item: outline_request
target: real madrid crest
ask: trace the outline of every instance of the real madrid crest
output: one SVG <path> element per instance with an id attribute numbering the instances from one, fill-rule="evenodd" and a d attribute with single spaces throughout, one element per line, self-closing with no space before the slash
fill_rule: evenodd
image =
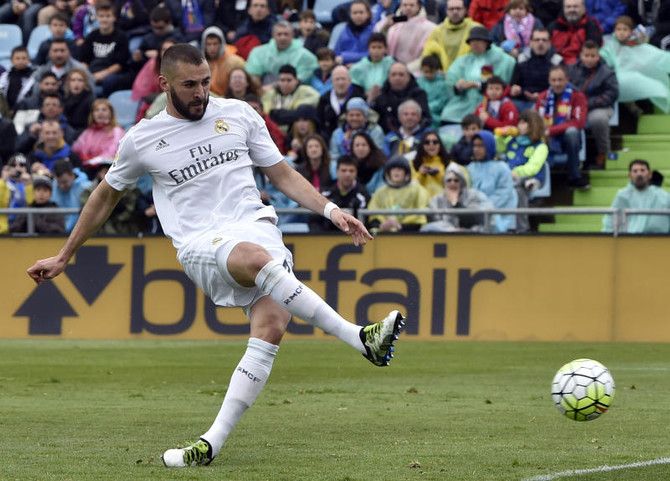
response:
<path id="1" fill-rule="evenodd" d="M 229 125 L 223 120 L 222 119 L 218 119 L 215 123 L 215 131 L 219 134 L 221 134 L 228 133 L 230 129 Z"/>

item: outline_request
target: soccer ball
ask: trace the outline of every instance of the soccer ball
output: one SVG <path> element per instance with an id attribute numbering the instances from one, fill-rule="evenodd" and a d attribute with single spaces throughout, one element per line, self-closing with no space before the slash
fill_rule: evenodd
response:
<path id="1" fill-rule="evenodd" d="M 552 395 L 553 401 L 558 410 L 570 419 L 578 421 L 587 421 L 595 419 L 604 413 L 611 406 L 615 391 L 615 383 L 608 369 L 598 361 L 587 359 L 577 359 L 562 366 L 555 375 L 552 386 Z"/>

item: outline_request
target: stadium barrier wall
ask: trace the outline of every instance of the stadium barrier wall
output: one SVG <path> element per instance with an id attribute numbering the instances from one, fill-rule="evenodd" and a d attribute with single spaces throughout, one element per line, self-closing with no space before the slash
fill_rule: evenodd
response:
<path id="1" fill-rule="evenodd" d="M 425 340 L 647 341 L 669 342 L 667 281 L 670 271 L 667 237 L 558 236 L 451 236 L 395 235 L 379 236 L 365 247 L 354 247 L 346 236 L 293 236 L 285 236 L 285 242 L 295 254 L 295 274 L 322 296 L 346 318 L 361 324 L 382 318 L 393 307 L 408 313 L 408 337 Z M 37 287 L 25 272 L 35 259 L 57 253 L 64 239 L 26 238 L 0 239 L 4 270 L 0 285 L 1 318 L 0 338 L 127 339 L 242 339 L 248 335 L 248 323 L 241 309 L 216 308 L 186 277 L 175 258 L 175 250 L 165 238 L 94 238 L 81 249 L 61 277 Z M 300 321 L 290 323 L 287 339 L 322 338 L 329 337 Z"/>

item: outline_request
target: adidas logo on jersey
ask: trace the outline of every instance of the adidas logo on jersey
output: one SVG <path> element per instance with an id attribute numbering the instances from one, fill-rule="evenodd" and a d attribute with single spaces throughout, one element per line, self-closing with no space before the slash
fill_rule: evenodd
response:
<path id="1" fill-rule="evenodd" d="M 161 139 L 157 145 L 156 146 L 155 151 L 158 151 L 169 146 L 170 145 L 168 142 L 161 138 Z"/>

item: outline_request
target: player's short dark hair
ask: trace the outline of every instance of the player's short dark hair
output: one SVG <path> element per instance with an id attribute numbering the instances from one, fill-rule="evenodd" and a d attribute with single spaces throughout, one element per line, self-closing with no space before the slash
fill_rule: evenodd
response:
<path id="1" fill-rule="evenodd" d="M 52 170 L 54 177 L 59 177 L 64 174 L 74 173 L 72 164 L 69 159 L 62 159 L 55 160 Z"/>
<path id="2" fill-rule="evenodd" d="M 311 9 L 303 9 L 299 16 L 299 21 L 310 19 L 316 21 L 316 16 L 313 10 Z"/>
<path id="3" fill-rule="evenodd" d="M 600 45 L 596 41 L 592 39 L 587 39 L 583 44 L 581 48 L 581 50 L 588 49 L 594 49 L 598 50 L 600 49 Z"/>
<path id="4" fill-rule="evenodd" d="M 432 54 L 425 57 L 421 60 L 421 67 L 425 67 L 429 68 L 433 70 L 442 70 L 442 65 L 440 60 L 437 55 Z"/>
<path id="5" fill-rule="evenodd" d="M 358 170 L 359 165 L 357 159 L 356 159 L 352 156 L 349 154 L 345 154 L 337 159 L 337 168 L 341 165 L 353 165 Z"/>
<path id="6" fill-rule="evenodd" d="M 372 43 L 382 43 L 386 48 L 387 46 L 387 42 L 386 37 L 383 33 L 377 32 L 373 32 L 370 36 L 367 43 L 368 48 Z"/>
<path id="7" fill-rule="evenodd" d="M 279 69 L 278 74 L 289 74 L 296 78 L 297 78 L 297 70 L 292 65 L 288 64 L 283 64 Z"/>
<path id="8" fill-rule="evenodd" d="M 327 47 L 322 47 L 317 50 L 315 54 L 317 58 L 317 60 L 324 60 L 328 59 L 335 60 L 335 56 L 336 58 L 335 52 L 331 49 Z"/>
<path id="9" fill-rule="evenodd" d="M 477 125 L 481 130 L 482 126 L 482 122 L 480 118 L 476 115 L 472 114 L 467 114 L 469 115 L 464 116 L 461 122 L 462 129 L 472 125 Z"/>
<path id="10" fill-rule="evenodd" d="M 11 52 L 10 58 L 14 56 L 15 53 L 23 52 L 28 53 L 28 51 L 26 47 L 22 45 L 20 45 L 15 47 L 14 47 Z"/>
<path id="11" fill-rule="evenodd" d="M 69 26 L 70 25 L 70 21 L 68 17 L 63 13 L 61 12 L 57 12 L 55 13 L 49 17 L 48 24 L 50 25 L 54 20 L 58 20 L 68 25 Z"/>
<path id="12" fill-rule="evenodd" d="M 499 85 L 503 87 L 504 90 L 505 86 L 505 83 L 503 79 L 499 76 L 495 75 L 491 77 L 486 81 L 486 86 L 491 85 Z"/>
<path id="13" fill-rule="evenodd" d="M 638 164 L 646 166 L 647 170 L 651 170 L 648 161 L 641 159 L 633 159 L 629 164 L 629 172 L 630 172 L 635 164 Z"/>
<path id="14" fill-rule="evenodd" d="M 151 10 L 150 15 L 150 22 L 162 22 L 171 23 L 172 21 L 170 10 L 166 6 L 158 5 Z"/>
<path id="15" fill-rule="evenodd" d="M 164 53 L 161 60 L 161 73 L 167 72 L 168 70 L 173 71 L 177 63 L 181 62 L 192 65 L 198 66 L 206 61 L 202 50 L 187 43 L 178 43 L 167 49 Z"/>

